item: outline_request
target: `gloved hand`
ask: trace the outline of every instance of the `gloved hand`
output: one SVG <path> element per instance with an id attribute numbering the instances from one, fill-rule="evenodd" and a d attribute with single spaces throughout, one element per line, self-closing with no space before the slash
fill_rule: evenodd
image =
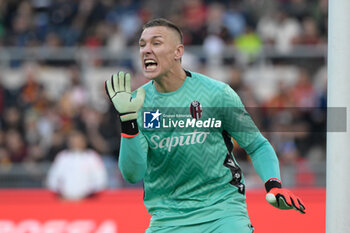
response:
<path id="1" fill-rule="evenodd" d="M 113 74 L 110 80 L 105 81 L 105 86 L 106 92 L 109 97 L 115 108 L 118 112 L 120 117 L 122 129 L 122 136 L 127 137 L 132 137 L 138 135 L 137 118 L 137 112 L 143 106 L 145 96 L 145 92 L 143 88 L 139 88 L 137 91 L 136 97 L 132 99 L 130 84 L 130 73 L 118 72 L 118 74 Z"/>
<path id="2" fill-rule="evenodd" d="M 271 205 L 275 207 L 283 210 L 288 209 L 294 209 L 298 211 L 303 214 L 305 214 L 305 206 L 303 202 L 299 197 L 295 196 L 292 192 L 287 189 L 282 188 L 281 185 L 280 181 L 277 179 L 269 179 L 265 184 L 266 189 L 268 193 L 266 195 L 266 199 Z"/>

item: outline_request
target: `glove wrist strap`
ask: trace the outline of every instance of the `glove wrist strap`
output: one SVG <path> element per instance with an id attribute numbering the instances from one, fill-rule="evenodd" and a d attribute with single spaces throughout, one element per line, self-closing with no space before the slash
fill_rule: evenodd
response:
<path id="1" fill-rule="evenodd" d="M 135 118 L 134 120 L 124 121 L 121 122 L 121 136 L 124 137 L 128 138 L 135 137 L 139 132 L 138 128 L 137 121 Z"/>
<path id="2" fill-rule="evenodd" d="M 282 188 L 282 185 L 280 180 L 276 178 L 271 178 L 265 182 L 265 188 L 268 193 L 272 188 Z"/>

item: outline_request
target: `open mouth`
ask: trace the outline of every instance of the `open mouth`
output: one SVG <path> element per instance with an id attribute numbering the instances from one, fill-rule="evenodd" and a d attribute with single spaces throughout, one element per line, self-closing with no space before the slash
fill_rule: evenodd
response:
<path id="1" fill-rule="evenodd" d="M 158 63 L 154 60 L 152 59 L 146 59 L 144 62 L 145 66 L 145 70 L 148 71 L 154 71 L 157 67 Z"/>

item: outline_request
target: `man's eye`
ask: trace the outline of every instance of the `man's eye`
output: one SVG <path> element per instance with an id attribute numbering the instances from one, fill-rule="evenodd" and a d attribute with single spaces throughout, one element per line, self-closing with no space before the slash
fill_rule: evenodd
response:
<path id="1" fill-rule="evenodd" d="M 160 45 L 162 43 L 158 42 L 153 42 L 153 45 Z"/>
<path id="2" fill-rule="evenodd" d="M 139 44 L 139 47 L 145 47 L 145 44 Z"/>

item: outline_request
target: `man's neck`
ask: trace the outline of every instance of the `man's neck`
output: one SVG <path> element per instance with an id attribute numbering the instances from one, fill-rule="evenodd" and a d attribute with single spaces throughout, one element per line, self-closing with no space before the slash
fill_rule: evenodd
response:
<path id="1" fill-rule="evenodd" d="M 173 92 L 180 88 L 183 84 L 186 78 L 186 74 L 182 67 L 178 67 L 177 69 L 171 70 L 166 74 L 159 78 L 154 80 L 154 84 L 157 91 L 163 93 L 169 92 Z"/>

